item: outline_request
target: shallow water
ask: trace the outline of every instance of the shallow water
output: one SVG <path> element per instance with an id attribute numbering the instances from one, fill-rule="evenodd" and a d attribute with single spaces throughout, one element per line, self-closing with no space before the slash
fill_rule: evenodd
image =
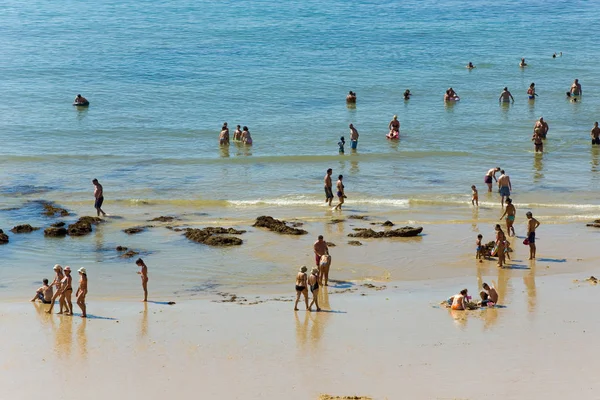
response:
<path id="1" fill-rule="evenodd" d="M 506 169 L 514 184 L 514 199 L 520 211 L 530 208 L 550 222 L 582 221 L 600 215 L 599 185 L 600 149 L 590 149 L 589 132 L 600 108 L 595 37 L 600 25 L 595 3 L 505 2 L 410 1 L 395 5 L 378 1 L 281 3 L 240 1 L 230 4 L 185 1 L 120 3 L 112 1 L 51 3 L 36 1 L 24 3 L 10 0 L 0 5 L 0 67 L 4 75 L 0 83 L 0 228 L 6 230 L 21 222 L 48 224 L 27 201 L 51 199 L 82 214 L 92 212 L 91 179 L 97 177 L 105 186 L 107 212 L 125 217 L 119 228 L 162 214 L 210 213 L 210 218 L 188 217 L 186 221 L 219 222 L 219 217 L 249 221 L 261 214 L 276 214 L 281 217 L 328 218 L 323 208 L 322 179 L 327 167 L 345 176 L 349 209 L 406 221 L 435 222 L 467 222 L 480 217 L 490 221 L 498 210 L 498 197 L 486 195 L 482 175 L 496 164 Z M 101 249 L 109 245 L 100 239 L 97 251 L 68 238 L 62 244 L 14 243 L 0 248 L 7 265 L 50 265 L 65 257 L 98 262 L 113 272 Z M 250 126 L 255 146 L 232 145 L 220 150 L 216 137 L 223 121 Z M 137 246 L 150 249 L 163 246 L 183 258 L 194 259 L 196 249 L 160 230 Z M 545 155 L 535 155 L 530 138 L 534 121 L 543 115 L 550 125 Z M 339 156 L 336 143 L 352 121 L 360 132 L 358 151 Z M 388 122 L 395 113 L 401 121 L 402 141 L 393 143 L 384 139 Z M 575 77 L 583 84 L 584 97 L 577 103 L 569 103 L 563 95 Z M 479 187 L 483 212 L 476 217 L 468 206 L 472 183 Z M 517 99 L 513 105 L 498 105 L 497 97 L 506 85 Z M 444 90 L 451 85 L 462 98 L 459 103 L 443 105 Z M 69 105 L 78 92 L 92 102 L 86 110 Z M 358 93 L 357 108 L 346 108 L 344 98 L 349 89 Z M 539 97 L 533 102 L 527 100 L 526 88 L 535 81 Z M 193 267 L 210 280 L 216 275 L 200 261 Z M 406 103 L 400 95 L 409 87 L 415 96 Z M 107 242 L 120 245 L 123 239 L 112 232 Z M 526 69 L 517 68 L 521 56 L 530 64 Z M 478 67 L 470 72 L 464 67 L 470 60 Z M 250 259 L 249 269 L 263 262 Z M 552 53 L 561 51 L 564 55 L 553 60 Z"/>

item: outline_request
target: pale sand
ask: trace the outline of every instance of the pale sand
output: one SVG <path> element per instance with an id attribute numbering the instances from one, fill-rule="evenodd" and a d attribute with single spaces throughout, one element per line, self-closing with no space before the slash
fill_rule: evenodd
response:
<path id="1" fill-rule="evenodd" d="M 600 350 L 594 343 L 600 332 L 600 320 L 596 317 L 599 286 L 585 282 L 573 283 L 573 279 L 587 276 L 565 274 L 536 278 L 534 273 L 524 275 L 518 270 L 507 270 L 499 285 L 501 301 L 507 308 L 467 312 L 454 312 L 438 308 L 436 303 L 464 286 L 475 292 L 477 277 L 389 284 L 381 291 L 362 287 L 353 292 L 323 296 L 323 308 L 335 311 L 319 313 L 292 312 L 292 303 L 273 301 L 251 306 L 192 299 L 170 306 L 153 303 L 90 301 L 88 311 L 93 319 L 42 314 L 41 307 L 26 303 L 0 304 L 0 385 L 3 399 L 34 399 L 42 392 L 63 399 L 176 399 L 191 398 L 214 399 L 318 399 L 321 394 L 337 396 L 367 396 L 376 399 L 598 399 L 595 382 Z M 496 271 L 482 274 L 480 278 L 487 281 L 498 279 Z"/>

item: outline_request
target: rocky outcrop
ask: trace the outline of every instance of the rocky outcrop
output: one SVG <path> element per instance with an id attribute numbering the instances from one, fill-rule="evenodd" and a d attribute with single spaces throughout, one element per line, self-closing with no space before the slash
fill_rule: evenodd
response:
<path id="1" fill-rule="evenodd" d="M 102 219 L 99 217 L 86 216 L 79 218 L 78 222 L 82 222 L 91 224 L 92 225 L 97 225 L 97 224 L 105 222 L 106 221 Z"/>
<path id="2" fill-rule="evenodd" d="M 54 237 L 63 237 L 67 235 L 67 229 L 63 227 L 56 227 L 52 226 L 50 227 L 49 227 L 44 230 L 44 234 L 45 236 Z"/>
<path id="3" fill-rule="evenodd" d="M 253 226 L 256 227 L 263 227 L 268 229 L 274 232 L 282 234 L 295 235 L 303 235 L 308 233 L 306 230 L 300 229 L 288 226 L 285 222 L 273 218 L 269 216 L 259 216 Z"/>
<path id="4" fill-rule="evenodd" d="M 123 230 L 125 233 L 130 235 L 140 233 L 146 230 L 146 227 L 131 227 L 133 228 L 128 228 Z"/>
<path id="5" fill-rule="evenodd" d="M 117 246 L 116 249 L 116 251 L 120 252 L 125 251 L 129 250 L 128 249 L 127 247 L 121 246 Z"/>
<path id="6" fill-rule="evenodd" d="M 186 229 L 184 236 L 190 240 L 199 243 L 211 246 L 231 246 L 240 245 L 244 242 L 237 237 L 229 236 L 222 236 L 222 234 L 242 234 L 246 231 L 239 231 L 232 228 L 212 227 L 208 227 L 203 229 L 196 229 L 190 228 Z"/>
<path id="7" fill-rule="evenodd" d="M 386 221 L 382 224 L 382 226 L 389 227 L 394 226 L 394 222 L 393 224 L 392 222 L 388 220 Z"/>
<path id="8" fill-rule="evenodd" d="M 120 255 L 121 258 L 131 258 L 139 254 L 140 253 L 133 250 L 130 250 Z"/>
<path id="9" fill-rule="evenodd" d="M 352 233 L 348 235 L 349 237 L 370 238 L 377 238 L 400 237 L 411 237 L 419 235 L 423 229 L 421 226 L 416 228 L 407 226 L 400 228 L 391 230 L 383 231 L 375 231 L 371 229 L 355 229 L 358 231 L 356 233 Z"/>
<path id="10" fill-rule="evenodd" d="M 68 216 L 69 212 L 65 209 L 58 207 L 57 207 L 50 203 L 44 202 L 46 203 L 42 203 L 44 210 L 41 215 L 44 215 L 52 217 L 59 215 L 60 216 Z"/>
<path id="11" fill-rule="evenodd" d="M 162 216 L 149 220 L 149 222 L 171 222 L 176 219 L 175 217 L 171 216 Z"/>
<path id="12" fill-rule="evenodd" d="M 9 242 L 9 237 L 8 235 L 4 233 L 2 229 L 0 229 L 0 244 L 5 244 Z"/>
<path id="13" fill-rule="evenodd" d="M 78 220 L 77 222 L 68 226 L 67 231 L 70 236 L 83 236 L 88 234 L 92 232 L 92 227 L 90 223 L 86 221 L 84 221 Z"/>
<path id="14" fill-rule="evenodd" d="M 347 218 L 351 219 L 355 219 L 364 220 L 368 218 L 368 216 L 364 215 L 351 215 Z"/>
<path id="15" fill-rule="evenodd" d="M 23 224 L 25 225 L 18 225 L 14 227 L 10 230 L 11 232 L 16 234 L 23 233 L 30 233 L 41 228 L 37 227 L 32 227 L 32 226 L 28 224 Z"/>
<path id="16" fill-rule="evenodd" d="M 66 225 L 64 221 L 59 221 L 61 222 L 58 222 L 51 224 L 51 227 L 60 228 L 60 227 L 64 227 Z"/>
<path id="17" fill-rule="evenodd" d="M 332 242 L 326 242 L 327 246 L 330 247 L 336 247 L 336 244 Z"/>
<path id="18" fill-rule="evenodd" d="M 348 244 L 354 246 L 362 246 L 362 243 L 359 241 L 349 241 Z"/>
<path id="19" fill-rule="evenodd" d="M 594 220 L 593 223 L 589 223 L 585 225 L 588 227 L 591 227 L 600 228 L 600 219 L 596 219 L 598 220 Z"/>

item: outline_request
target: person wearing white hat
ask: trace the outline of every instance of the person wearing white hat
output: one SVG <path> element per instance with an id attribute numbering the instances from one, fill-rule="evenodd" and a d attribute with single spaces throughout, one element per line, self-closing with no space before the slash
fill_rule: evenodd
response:
<path id="1" fill-rule="evenodd" d="M 306 306 L 306 310 L 309 310 L 308 296 L 307 283 L 307 266 L 302 266 L 299 270 L 296 279 L 296 283 L 295 287 L 297 296 L 294 307 L 294 311 L 298 311 L 297 306 L 301 295 L 304 295 L 305 302 Z"/>
<path id="2" fill-rule="evenodd" d="M 61 295 L 62 281 L 64 277 L 63 271 L 62 267 L 57 263 L 53 268 L 55 272 L 55 276 L 54 280 L 50 286 L 55 286 L 56 290 L 50 302 L 51 306 L 46 312 L 50 314 L 52 312 L 56 299 Z M 61 304 L 61 309 L 63 307 Z"/>
<path id="3" fill-rule="evenodd" d="M 76 300 L 78 305 L 82 311 L 82 318 L 87 318 L 85 299 L 88 291 L 87 286 L 87 273 L 86 268 L 82 267 L 77 270 L 80 276 L 79 287 L 76 293 Z"/>
<path id="4" fill-rule="evenodd" d="M 71 269 L 68 265 L 64 269 L 65 276 L 62 281 L 61 299 L 59 303 L 60 307 L 58 314 L 63 314 L 63 305 L 67 310 L 66 315 L 73 315 L 72 296 L 73 289 L 72 288 L 72 284 Z"/>
<path id="5" fill-rule="evenodd" d="M 311 274 L 308 278 L 308 284 L 310 285 L 310 289 L 312 294 L 312 301 L 309 306 L 309 311 L 312 311 L 312 305 L 315 304 L 317 311 L 321 311 L 318 300 L 319 284 L 319 267 L 312 267 Z"/>

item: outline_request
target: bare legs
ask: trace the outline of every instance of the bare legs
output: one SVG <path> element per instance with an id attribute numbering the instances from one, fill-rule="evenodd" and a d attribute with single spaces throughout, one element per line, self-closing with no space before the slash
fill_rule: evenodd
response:
<path id="1" fill-rule="evenodd" d="M 529 245 L 530 249 L 530 255 L 529 260 L 534 260 L 536 256 L 536 245 L 534 243 L 530 243 Z"/>
<path id="2" fill-rule="evenodd" d="M 142 280 L 142 285 L 144 293 L 144 298 L 143 302 L 147 302 L 147 298 L 148 294 L 147 285 L 148 280 L 146 279 L 147 280 Z"/>
<path id="3" fill-rule="evenodd" d="M 315 304 L 316 306 L 317 311 L 321 311 L 321 309 L 318 302 L 318 296 L 319 290 L 317 289 L 312 292 L 312 300 L 308 308 L 309 311 L 312 311 L 312 305 Z"/>
<path id="4" fill-rule="evenodd" d="M 308 295 L 308 291 L 305 287 L 303 291 L 298 291 L 297 289 L 297 297 L 295 302 L 294 309 L 296 311 L 298 311 L 298 308 L 297 308 L 299 300 L 301 295 L 304 295 L 304 298 L 306 306 L 306 310 L 309 310 Z"/>
<path id="5" fill-rule="evenodd" d="M 339 197 L 339 201 L 338 205 L 335 206 L 334 210 L 341 210 L 342 208 L 343 203 L 344 205 L 344 200 L 343 196 L 341 197 Z"/>
<path id="6" fill-rule="evenodd" d="M 80 308 L 82 312 L 81 318 L 85 318 L 87 317 L 86 310 L 85 299 L 85 295 L 80 294 L 77 298 L 77 304 Z"/>

